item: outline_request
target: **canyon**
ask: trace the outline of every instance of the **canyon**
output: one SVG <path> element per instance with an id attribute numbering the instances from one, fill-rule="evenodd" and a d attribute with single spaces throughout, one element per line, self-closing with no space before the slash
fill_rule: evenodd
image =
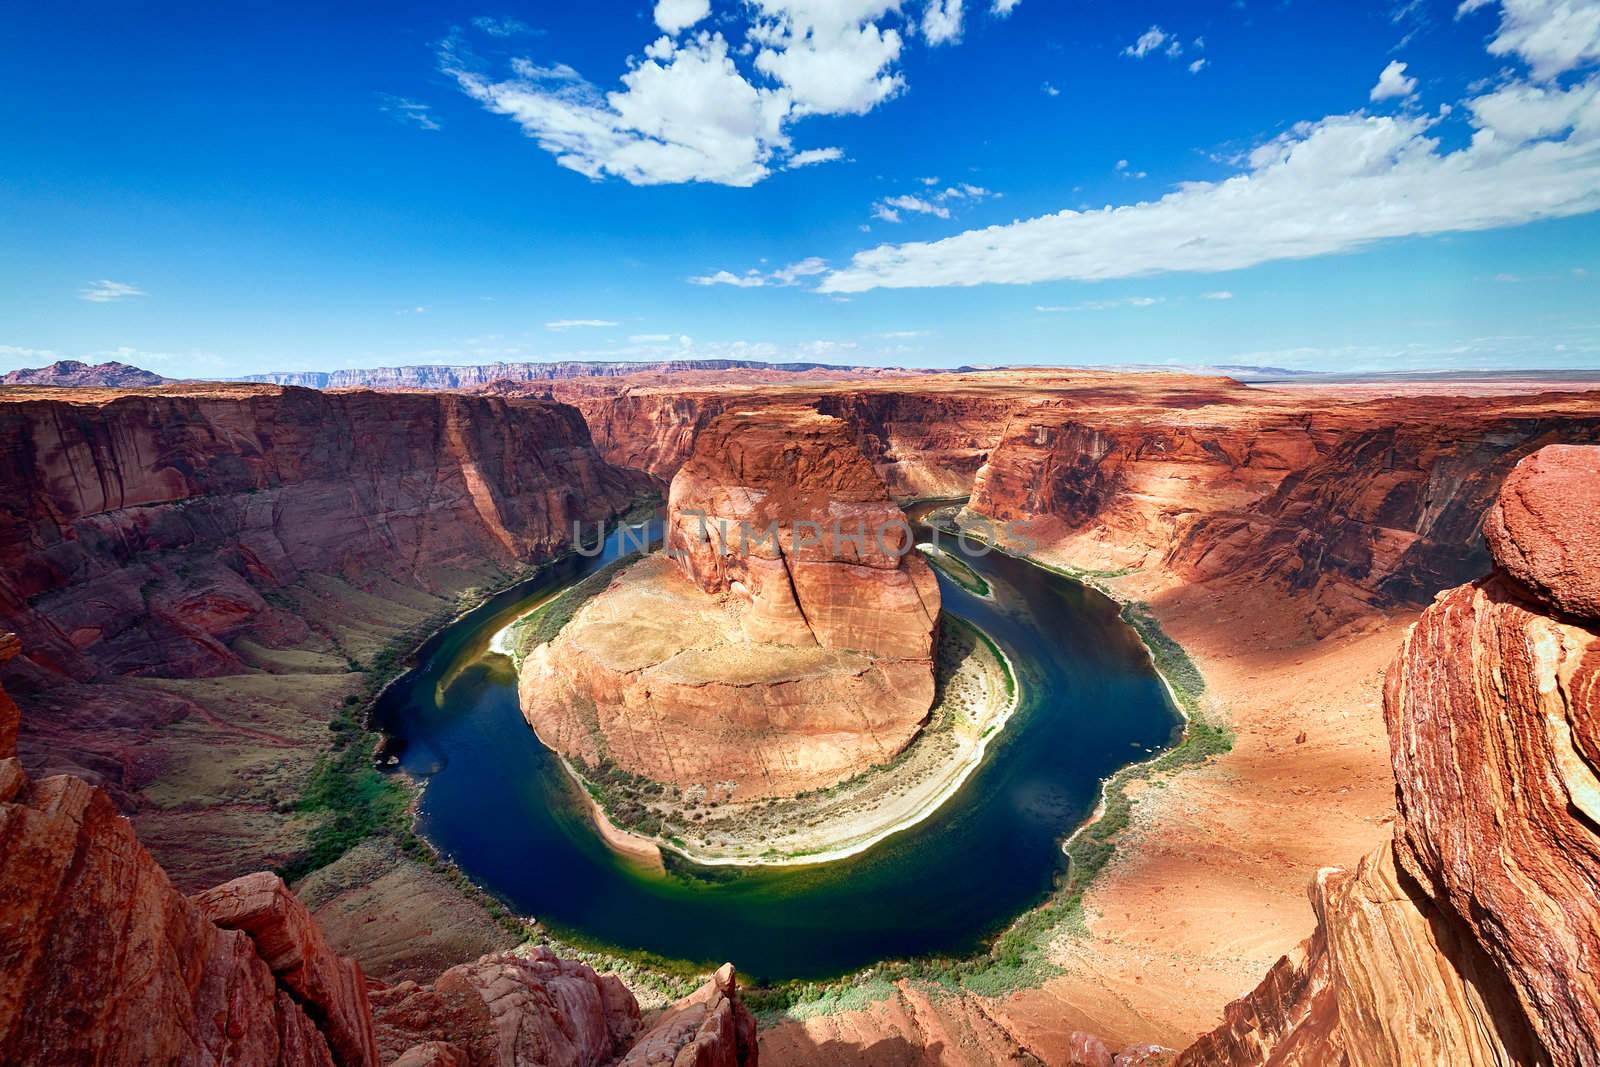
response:
<path id="1" fill-rule="evenodd" d="M 1029 989 L 936 995 L 910 981 L 853 1010 L 779 1020 L 758 1037 L 767 1063 L 1097 1063 L 1155 1041 L 1191 1063 L 1390 1063 L 1425 1032 L 1459 1062 L 1593 1062 L 1595 990 L 1584 986 L 1595 918 L 1569 902 L 1594 899 L 1594 453 L 1544 446 L 1600 441 L 1600 404 L 1582 391 L 1440 396 L 1264 389 L 1193 375 L 1026 371 L 744 382 L 731 370 L 497 384 L 477 392 L 325 392 L 261 385 L 187 385 L 125 391 L 23 389 L 0 392 L 0 627 L 17 632 L 0 677 L 22 707 L 20 730 L 0 697 L 0 744 L 14 732 L 19 759 L 5 762 L 6 854 L 35 831 L 71 856 L 116 855 L 117 870 L 82 866 L 84 908 L 137 905 L 132 937 L 178 945 L 190 1019 L 232 996 L 239 1027 L 178 1026 L 183 1040 L 334 1049 L 347 957 L 372 963 L 373 1046 L 383 1062 L 483 1062 L 490 1031 L 555 1057 L 534 1005 L 585 1003 L 583 1038 L 560 1062 L 648 1061 L 692 1038 L 753 1058 L 755 1034 L 724 974 L 666 1015 L 656 1041 L 637 1041 L 622 990 L 544 949 L 507 958 L 514 939 L 461 887 L 378 838 L 349 849 L 297 886 L 325 943 L 314 946 L 288 891 L 249 872 L 302 857 L 319 818 L 293 805 L 344 728 L 328 729 L 413 638 L 489 588 L 567 548 L 574 518 L 591 524 L 672 483 L 674 500 L 744 514 L 734 458 L 766 419 L 826 424 L 835 467 L 878 514 L 890 498 L 967 497 L 961 523 L 989 539 L 1020 523 L 1036 558 L 1147 607 L 1206 676 L 1205 713 L 1232 725 L 1234 748 L 1183 774 L 1131 785 L 1127 839 L 1085 896 L 1081 932 L 1050 943 L 1051 972 Z M 809 633 L 825 652 L 805 591 L 727 568 L 678 521 L 689 572 L 663 570 L 681 594 L 739 604 L 724 622 L 738 638 Z M 845 634 L 883 633 L 893 660 L 926 660 L 922 623 L 899 609 L 862 624 L 849 610 L 817 612 Z M 311 990 L 271 946 L 290 927 L 327 993 Z M 73 966 L 50 988 L 64 1019 L 87 990 Z M 19 901 L 39 896 L 44 867 L 6 865 Z M 65 1029 L 43 1038 L 7 1021 L 3 1041 L 68 1041 Z M 5 992 L 39 988 L 8 969 Z M 39 928 L 70 931 L 87 910 Z M 751 467 L 774 463 L 779 433 Z M 1534 876 L 1491 880 L 1496 864 Z"/>

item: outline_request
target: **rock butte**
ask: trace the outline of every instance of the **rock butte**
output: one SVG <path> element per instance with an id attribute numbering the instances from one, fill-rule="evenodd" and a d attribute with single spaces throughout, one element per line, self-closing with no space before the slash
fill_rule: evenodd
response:
<path id="1" fill-rule="evenodd" d="M 909 549 L 909 527 L 842 421 L 805 406 L 723 414 L 709 424 L 671 483 L 666 555 L 651 557 L 627 569 L 584 607 L 553 641 L 532 651 L 522 666 L 518 690 L 526 717 L 546 743 L 591 769 L 608 763 L 681 789 L 699 787 L 716 800 L 785 796 L 833 784 L 894 757 L 913 740 L 934 699 L 933 642 L 941 602 L 936 580 L 923 558 Z"/>
<path id="2" fill-rule="evenodd" d="M 943 1065 L 1133 1061 L 1154 1033 L 1193 1063 L 1402 1063 L 1416 1046 L 1428 1062 L 1595 1063 L 1595 692 L 1593 451 L 1538 451 L 1600 439 L 1600 406 L 1591 392 L 1417 397 L 1353 389 L 1256 390 L 1216 377 L 1038 372 L 879 377 L 815 369 L 796 374 L 703 371 L 489 386 L 490 397 L 323 392 L 256 386 L 0 390 L 0 627 L 0 675 L 23 709 L 0 697 L 0 1061 L 31 1062 L 46 1038 L 58 1060 L 215 1062 L 230 1041 L 243 1062 L 334 1062 L 362 1043 L 349 956 L 365 962 L 377 1056 L 413 1064 L 472 1062 L 538 1047 L 561 1063 L 595 1063 L 664 1045 L 754 1061 L 731 984 L 714 980 L 655 1043 L 617 1044 L 630 1016 L 614 984 L 542 955 L 515 962 L 477 904 L 414 862 L 366 844 L 301 884 L 328 923 L 302 922 L 283 889 L 258 875 L 220 898 L 267 903 L 208 914 L 201 891 L 303 850 L 303 824 L 274 805 L 298 794 L 328 740 L 327 711 L 360 688 L 365 660 L 509 566 L 561 550 L 569 518 L 592 521 L 625 505 L 648 476 L 671 480 L 719 415 L 801 405 L 838 417 L 894 496 L 969 495 L 968 518 L 1038 520 L 1041 559 L 1128 573 L 1116 587 L 1145 600 L 1236 704 L 1236 751 L 1133 801 L 1142 839 L 1090 893 L 1086 936 L 1061 950 L 1072 972 L 1013 997 L 929 997 L 908 985 L 866 1009 L 774 1028 L 760 1038 L 766 1061 L 880 1067 L 937 1055 Z M 1389 673 L 1383 700 L 1393 772 L 1366 727 L 1369 683 L 1332 652 L 1380 647 L 1437 591 L 1483 575 L 1427 609 Z M 1312 913 L 1285 901 L 1330 859 L 1346 865 L 1314 879 Z M 525 399 L 546 389 L 574 406 Z"/>

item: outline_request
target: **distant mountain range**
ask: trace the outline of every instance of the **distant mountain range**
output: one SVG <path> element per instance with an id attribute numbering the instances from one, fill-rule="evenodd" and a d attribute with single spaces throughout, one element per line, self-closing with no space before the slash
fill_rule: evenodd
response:
<path id="1" fill-rule="evenodd" d="M 159 385 L 168 382 L 167 378 L 134 366 L 114 361 L 93 365 L 74 360 L 62 360 L 43 368 L 19 369 L 0 376 L 0 385 L 41 385 L 45 386 L 127 388 Z"/>
<path id="2" fill-rule="evenodd" d="M 426 365 L 341 370 L 329 372 L 280 372 L 246 376 L 237 380 L 321 389 L 340 388 L 471 389 L 499 381 L 533 382 L 591 377 L 610 377 L 642 373 L 668 373 L 749 369 L 798 373 L 814 371 L 871 372 L 879 369 L 808 362 L 772 363 L 751 360 L 705 359 L 660 361 L 654 363 L 569 361 L 547 362 L 500 362 L 468 366 Z"/>

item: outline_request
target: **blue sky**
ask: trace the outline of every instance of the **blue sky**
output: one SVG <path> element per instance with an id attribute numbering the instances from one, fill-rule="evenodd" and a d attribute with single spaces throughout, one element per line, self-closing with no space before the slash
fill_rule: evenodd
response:
<path id="1" fill-rule="evenodd" d="M 1323 370 L 1600 365 L 1600 1 L 1098 3 L 1075 0 L 593 0 L 580 4 L 242 5 L 166 5 L 158 18 L 136 3 L 35 5 L 8 14 L 0 58 L 0 370 L 69 358 L 119 358 L 174 376 L 502 359 L 732 357 L 937 366 L 997 363 L 1258 363 Z"/>

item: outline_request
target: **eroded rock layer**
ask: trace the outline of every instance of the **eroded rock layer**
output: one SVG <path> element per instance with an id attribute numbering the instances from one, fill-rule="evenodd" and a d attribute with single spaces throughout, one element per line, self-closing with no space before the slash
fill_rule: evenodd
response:
<path id="1" fill-rule="evenodd" d="M 667 552 L 636 564 L 585 605 L 552 643 L 533 650 L 522 666 L 519 688 L 525 714 L 546 743 L 593 769 L 611 764 L 655 780 L 724 797 L 780 796 L 831 784 L 893 757 L 916 735 L 933 701 L 933 642 L 940 604 L 936 579 L 909 541 L 909 528 L 845 423 L 804 406 L 722 414 L 705 429 L 672 483 Z"/>
<path id="2" fill-rule="evenodd" d="M 1527 457 L 1509 479 L 1490 520 L 1496 573 L 1486 580 L 1451 590 L 1424 613 L 1388 673 L 1385 700 L 1400 817 L 1393 842 L 1351 872 L 1323 872 L 1312 892 L 1319 928 L 1296 959 L 1282 962 L 1261 988 L 1229 1009 L 1226 1023 L 1179 1058 L 1182 1064 L 1594 1064 L 1600 1060 L 1600 705 L 1600 617 L 1586 608 L 1597 562 L 1577 563 L 1572 550 L 1594 542 L 1600 523 L 1600 449 L 1554 448 Z"/>
<path id="3" fill-rule="evenodd" d="M 304 631 L 262 595 L 311 572 L 366 578 L 385 574 L 431 588 L 434 568 L 488 559 L 509 562 L 541 557 L 570 542 L 573 520 L 594 521 L 625 505 L 638 482 L 597 457 L 579 412 L 555 403 L 479 397 L 360 393 L 335 394 L 267 387 L 175 387 L 148 392 L 8 396 L 0 409 L 0 622 L 20 635 L 34 664 L 80 680 L 100 673 L 187 676 L 231 673 L 243 667 L 228 642 L 251 631 L 269 642 Z"/>
<path id="4" fill-rule="evenodd" d="M 7 1064 L 224 1065 L 231 1067 L 371 1067 L 391 1063 L 414 1067 L 604 1067 L 612 1063 L 756 1067 L 755 1021 L 739 998 L 732 966 L 722 967 L 705 987 L 642 1028 L 638 1002 L 620 980 L 541 949 L 493 955 L 448 970 L 426 986 L 409 980 L 390 987 L 365 978 L 357 964 L 336 954 L 303 904 L 275 875 L 255 873 L 187 898 L 175 888 L 104 792 L 68 775 L 31 781 L 0 734 L 0 1024 L 0 1061 Z M 14 722 L 15 708 L 0 687 L 0 727 Z M 15 653 L 15 639 L 0 631 L 0 656 Z"/>

